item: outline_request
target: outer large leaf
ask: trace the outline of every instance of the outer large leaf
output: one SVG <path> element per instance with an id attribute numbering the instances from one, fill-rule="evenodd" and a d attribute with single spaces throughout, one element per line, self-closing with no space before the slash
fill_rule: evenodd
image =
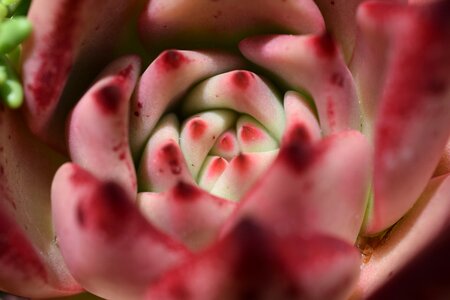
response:
<path id="1" fill-rule="evenodd" d="M 274 300 L 313 299 L 346 299 L 358 274 L 359 256 L 355 248 L 344 242 L 326 236 L 314 235 L 306 238 L 293 235 L 280 237 L 251 220 L 244 220 L 224 239 L 192 260 L 181 265 L 172 271 L 168 272 L 150 287 L 147 299 L 175 300 L 182 299 L 234 300 L 243 299 L 270 299 Z"/>
<path id="2" fill-rule="evenodd" d="M 312 0 L 299 0 L 283 1 L 261 0 L 256 3 L 251 1 L 230 0 L 226 1 L 178 0 L 154 0 L 148 2 L 147 8 L 143 11 L 140 21 L 140 31 L 142 38 L 148 45 L 149 49 L 178 47 L 199 48 L 217 48 L 223 46 L 232 46 L 244 37 L 258 33 L 269 32 L 286 32 L 299 34 L 312 33 L 318 33 L 324 29 L 324 23 L 320 11 Z"/>
<path id="3" fill-rule="evenodd" d="M 450 56 L 448 55 L 450 47 L 450 1 L 442 1 L 429 5 L 410 7 L 381 3 L 368 2 L 361 6 L 358 16 L 363 27 L 375 31 L 371 36 L 380 36 L 388 46 L 384 60 L 390 63 L 384 69 L 385 73 L 380 86 L 381 92 L 377 103 L 371 104 L 375 109 L 375 138 L 374 205 L 366 231 L 370 234 L 382 231 L 394 223 L 410 209 L 425 187 L 437 165 L 450 135 Z"/>
<path id="4" fill-rule="evenodd" d="M 24 126 L 24 122 L 19 113 L 8 110 L 1 106 L 0 111 L 0 289 L 16 294 L 29 297 L 46 297 L 71 294 L 81 291 L 81 287 L 77 284 L 67 270 L 60 254 L 52 226 L 50 200 L 50 187 L 53 175 L 63 159 L 55 153 L 37 141 Z"/>
<path id="5" fill-rule="evenodd" d="M 112 51 L 130 11 L 137 1 L 120 0 L 106 1 L 84 0 L 77 1 L 67 0 L 54 1 L 48 0 L 33 0 L 28 15 L 33 25 L 33 34 L 24 47 L 23 77 L 26 97 L 26 113 L 29 126 L 35 134 L 62 150 L 65 149 L 64 140 L 64 121 L 73 103 L 80 98 L 83 91 L 111 57 Z"/>
<path id="6" fill-rule="evenodd" d="M 367 141 L 359 132 L 349 131 L 334 135 L 318 142 L 313 142 L 305 129 L 300 126 L 289 128 L 277 159 L 264 175 L 244 197 L 231 223 L 235 225 L 238 220 L 248 217 L 252 218 L 271 228 L 279 234 L 294 233 L 325 233 L 345 240 L 351 243 L 355 241 L 361 225 L 364 213 L 370 163 L 370 149 Z"/>
<path id="7" fill-rule="evenodd" d="M 181 245 L 173 241 L 149 224 L 134 205 L 134 199 L 130 199 L 125 190 L 117 183 L 110 181 L 101 181 L 74 164 L 66 164 L 61 167 L 55 176 L 52 188 L 52 195 L 53 215 L 60 248 L 66 262 L 71 272 L 83 287 L 99 296 L 111 299 L 141 299 L 146 285 L 171 267 L 189 257 L 189 252 Z"/>

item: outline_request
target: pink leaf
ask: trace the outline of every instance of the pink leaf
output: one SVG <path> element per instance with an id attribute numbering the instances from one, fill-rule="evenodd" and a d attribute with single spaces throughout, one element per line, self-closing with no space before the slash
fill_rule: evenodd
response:
<path id="1" fill-rule="evenodd" d="M 140 68 L 140 62 L 137 57 L 131 56 L 119 59 L 110 65 L 104 72 L 99 80 L 90 88 L 79 102 L 72 113 L 68 127 L 68 144 L 72 161 L 84 168 L 103 180 L 116 180 L 122 184 L 131 198 L 135 197 L 137 189 L 136 176 L 134 166 L 129 147 L 128 134 L 129 102 Z"/>
<path id="2" fill-rule="evenodd" d="M 371 152 L 368 142 L 358 131 L 347 131 L 333 135 L 318 142 L 313 142 L 305 129 L 300 126 L 290 130 L 285 137 L 277 159 L 262 177 L 243 198 L 237 211 L 228 227 L 236 225 L 240 219 L 250 217 L 265 225 L 270 227 L 279 234 L 292 233 L 310 233 L 321 232 L 343 239 L 350 243 L 354 243 L 360 229 L 364 214 L 371 159 Z"/>
<path id="3" fill-rule="evenodd" d="M 257 10 L 254 3 L 236 0 L 220 1 L 211 1 L 193 0 L 189 1 L 177 0 L 157 0 L 150 1 L 141 16 L 139 26 L 141 36 L 150 50 L 155 47 L 166 48 L 174 47 L 174 44 L 183 46 L 195 44 L 196 48 L 200 45 L 207 48 L 229 45 L 245 37 L 260 32 L 290 32 L 298 34 L 317 33 L 324 29 L 324 23 L 320 11 L 312 0 L 294 1 L 259 0 Z"/>
<path id="4" fill-rule="evenodd" d="M 317 108 L 320 124 L 324 134 L 328 134 L 350 129 L 360 129 L 360 116 L 358 102 L 352 77 L 344 62 L 337 46 L 329 34 L 325 33 L 321 35 L 308 35 L 304 36 L 282 35 L 251 37 L 244 40 L 240 44 L 240 49 L 245 57 L 253 62 L 266 68 L 273 72 L 295 89 L 305 90 L 311 94 Z"/>
<path id="5" fill-rule="evenodd" d="M 409 268 L 414 266 L 419 255 L 433 249 L 434 245 L 448 238 L 448 226 L 450 218 L 450 176 L 442 176 L 432 180 L 423 194 L 411 210 L 391 229 L 381 238 L 374 238 L 371 243 L 370 239 L 360 242 L 363 254 L 366 256 L 366 260 L 362 265 L 358 287 L 355 291 L 355 295 L 359 298 L 366 298 L 391 280 L 405 268 Z M 419 282 L 412 281 L 411 290 L 426 286 L 421 282 L 431 277 L 438 276 L 438 281 L 448 277 L 442 277 L 444 273 L 432 274 L 421 274 Z M 448 261 L 446 255 L 435 259 L 443 260 L 437 264 Z M 401 289 L 406 294 L 410 289 Z M 432 297 L 431 293 L 424 298 Z"/>
<path id="6" fill-rule="evenodd" d="M 357 278 L 359 270 L 359 255 L 355 248 L 344 242 L 328 237 L 315 235 L 307 238 L 291 235 L 279 237 L 251 220 L 246 220 L 239 223 L 235 229 L 224 239 L 192 260 L 181 265 L 167 273 L 154 284 L 150 285 L 146 299 L 223 299 L 232 300 L 237 299 L 290 299 L 346 299 Z"/>
<path id="7" fill-rule="evenodd" d="M 156 226 L 177 240 L 181 241 L 187 245 L 192 249 L 197 250 L 205 247 L 217 239 L 219 230 L 229 215 L 236 206 L 234 202 L 215 197 L 193 185 L 186 183 L 180 181 L 177 185 L 165 193 L 140 193 L 138 197 L 139 203 L 144 215 Z"/>
<path id="8" fill-rule="evenodd" d="M 203 79 L 214 75 L 237 67 L 241 62 L 235 57 L 230 55 L 217 52 L 201 52 L 169 50 L 162 53 L 147 69 L 143 74 L 138 85 L 131 105 L 130 140 L 133 156 L 137 159 L 140 155 L 147 140 L 151 132 L 160 118 L 169 106 L 181 97 L 194 84 Z"/>
<path id="9" fill-rule="evenodd" d="M 29 131 L 19 113 L 7 109 L 0 105 L 0 289 L 12 293 L 26 297 L 53 297 L 67 295 L 80 292 L 81 288 L 68 271 L 55 241 L 55 234 L 52 228 L 50 193 L 50 187 L 53 176 L 59 165 L 63 162 L 63 158 L 38 141 Z"/>
<path id="10" fill-rule="evenodd" d="M 366 231 L 370 234 L 380 232 L 393 224 L 409 210 L 422 192 L 436 167 L 450 135 L 450 59 L 448 53 L 450 46 L 450 24 L 449 20 L 450 6 L 448 0 L 427 6 L 405 7 L 398 5 L 368 2 L 361 7 L 361 13 L 378 26 L 379 34 L 390 41 L 388 56 L 390 64 L 386 71 L 385 79 L 376 114 L 375 133 L 374 206 Z"/>
<path id="11" fill-rule="evenodd" d="M 155 279 L 174 265 L 188 258 L 190 254 L 183 246 L 173 241 L 145 220 L 122 187 L 113 181 L 103 181 L 96 178 L 88 172 L 73 164 L 65 164 L 56 173 L 52 188 L 52 194 L 53 216 L 58 239 L 58 243 L 65 260 L 72 274 L 86 290 L 105 298 L 120 298 L 124 299 L 141 298 L 147 284 Z"/>
<path id="12" fill-rule="evenodd" d="M 23 79 L 24 83 L 26 104 L 25 109 L 29 126 L 34 133 L 60 150 L 65 150 L 64 139 L 64 122 L 68 112 L 80 95 L 80 91 L 87 87 L 92 79 L 105 64 L 111 56 L 114 44 L 118 39 L 120 29 L 125 22 L 130 9 L 136 1 L 113 0 L 109 1 L 82 0 L 78 1 L 66 0 L 58 1 L 36 0 L 32 2 L 28 16 L 33 25 L 32 37 L 28 40 L 24 47 Z"/>

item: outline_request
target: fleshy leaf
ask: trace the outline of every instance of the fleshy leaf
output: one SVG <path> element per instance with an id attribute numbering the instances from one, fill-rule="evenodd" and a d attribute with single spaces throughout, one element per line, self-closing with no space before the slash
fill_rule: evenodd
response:
<path id="1" fill-rule="evenodd" d="M 311 94 L 316 105 L 323 134 L 328 134 L 350 129 L 360 129 L 360 114 L 354 84 L 350 72 L 346 66 L 336 44 L 328 33 L 319 35 L 308 35 L 304 36 L 282 35 L 251 37 L 244 40 L 240 43 L 240 49 L 244 56 L 253 62 L 266 68 L 277 75 L 295 89 L 305 90 Z"/>
<path id="2" fill-rule="evenodd" d="M 9 110 L 0 105 L 0 289 L 18 295 L 37 298 L 61 296 L 80 292 L 82 289 L 69 273 L 59 251 L 52 225 L 50 199 L 50 188 L 53 176 L 59 165 L 63 162 L 63 158 L 38 141 L 27 129 L 19 112 Z"/>
<path id="3" fill-rule="evenodd" d="M 240 60 L 231 55 L 217 52 L 203 52 L 187 51 L 169 50 L 162 53 L 147 69 L 143 74 L 138 85 L 131 105 L 130 140 L 131 147 L 134 159 L 138 159 L 145 144 L 156 124 L 167 108 L 187 92 L 194 84 L 203 79 L 228 70 L 236 68 L 241 64 Z"/>
<path id="4" fill-rule="evenodd" d="M 288 132 L 294 128 L 301 126 L 308 132 L 308 134 L 314 142 L 321 139 L 321 129 L 319 124 L 313 112 L 307 102 L 304 96 L 300 94 L 293 91 L 290 91 L 285 94 L 284 99 L 284 106 L 286 117 L 286 132 Z"/>
<path id="5" fill-rule="evenodd" d="M 448 240 L 448 227 L 450 216 L 450 176 L 442 176 L 432 180 L 423 194 L 411 210 L 380 239 L 374 238 L 373 242 L 369 240 L 361 242 L 361 248 L 366 260 L 362 265 L 358 287 L 355 291 L 355 298 L 366 298 L 389 281 L 398 274 L 400 275 L 403 269 L 413 267 L 419 255 L 431 249 L 443 240 Z M 437 274 L 420 273 L 420 279 L 415 279 L 409 283 L 413 289 L 421 287 L 427 289 L 422 281 L 437 277 L 437 281 L 447 278 L 445 272 Z M 440 261 L 438 265 L 447 261 L 447 255 L 436 257 Z M 409 294 L 406 289 L 402 289 L 405 295 Z M 432 297 L 432 293 L 424 298 Z"/>
<path id="6" fill-rule="evenodd" d="M 277 141 L 281 140 L 285 124 L 285 117 L 283 108 L 278 96 L 274 90 L 261 77 L 254 73 L 243 70 L 235 70 L 215 76 L 202 82 L 191 91 L 183 103 L 182 109 L 185 114 L 190 114 L 206 110 L 227 108 L 244 114 L 248 114 L 259 122 L 264 125 Z"/>
<path id="7" fill-rule="evenodd" d="M 363 22 L 372 22 L 377 29 L 377 33 L 389 42 L 386 60 L 390 62 L 387 68 L 377 109 L 375 125 L 374 204 L 372 213 L 369 217 L 366 232 L 372 234 L 382 231 L 393 224 L 409 210 L 420 195 L 434 171 L 443 152 L 450 134 L 450 58 L 448 54 L 450 47 L 450 1 L 441 1 L 429 5 L 405 6 L 382 3 L 369 2 L 362 5 L 358 14 Z"/>
<path id="8" fill-rule="evenodd" d="M 222 134 L 218 137 L 216 142 L 211 150 L 210 154 L 215 155 L 222 157 L 228 161 L 239 154 L 240 150 L 238 140 L 234 130 L 228 130 Z"/>
<path id="9" fill-rule="evenodd" d="M 260 0 L 256 10 L 255 3 L 237 0 L 219 1 L 185 0 L 154 0 L 149 2 L 146 8 L 142 13 L 139 25 L 140 33 L 143 41 L 147 44 L 149 49 L 179 47 L 186 48 L 217 48 L 235 45 L 238 41 L 247 36 L 265 32 L 276 33 L 294 33 L 298 34 L 317 33 L 325 29 L 322 15 L 313 0 L 293 1 Z"/>
<path id="10" fill-rule="evenodd" d="M 67 0 L 56 1 L 38 0 L 33 0 L 28 15 L 34 29 L 31 36 L 24 45 L 23 79 L 26 102 L 25 108 L 28 123 L 30 128 L 36 135 L 60 150 L 65 150 L 64 137 L 64 123 L 68 113 L 87 87 L 112 56 L 115 42 L 119 39 L 121 28 L 128 18 L 128 14 L 137 1 L 119 0 L 106 1 L 84 0 L 77 1 Z"/>
<path id="11" fill-rule="evenodd" d="M 355 15 L 358 7 L 364 0 L 348 0 L 344 1 L 328 0 L 315 0 L 315 1 L 324 17 L 327 30 L 329 30 L 338 42 L 343 51 L 346 61 L 349 61 L 352 56 L 355 43 L 355 37 L 357 34 Z M 408 0 L 388 0 L 389 2 L 406 3 Z"/>
<path id="12" fill-rule="evenodd" d="M 141 210 L 150 222 L 175 239 L 181 241 L 193 250 L 199 250 L 210 244 L 217 239 L 219 230 L 236 205 L 234 202 L 215 197 L 193 185 L 181 181 L 171 189 L 164 193 L 139 193 L 138 199 Z"/>
<path id="13" fill-rule="evenodd" d="M 237 136 L 239 144 L 241 151 L 245 153 L 252 152 L 262 152 L 274 150 L 278 149 L 279 146 L 277 141 L 269 134 L 264 126 L 252 118 L 246 115 L 242 115 L 244 116 L 240 116 L 236 123 L 236 128 Z"/>
<path id="14" fill-rule="evenodd" d="M 139 172 L 139 191 L 163 192 L 175 186 L 180 180 L 192 184 L 194 180 L 188 168 L 184 157 L 179 145 L 179 125 L 176 116 L 171 114 L 163 118 L 157 126 L 148 142 L 140 161 Z"/>
<path id="15" fill-rule="evenodd" d="M 145 219 L 134 205 L 134 199 L 129 198 L 125 189 L 113 181 L 101 181 L 86 171 L 74 164 L 65 164 L 57 171 L 52 187 L 52 195 L 53 215 L 59 246 L 70 271 L 85 289 L 101 297 L 112 299 L 141 299 L 146 286 L 150 282 L 154 280 L 174 265 L 188 258 L 190 254 L 186 248 L 172 240 L 149 223 Z"/>
<path id="16" fill-rule="evenodd" d="M 347 131 L 332 135 L 317 142 L 313 141 L 304 126 L 292 127 L 285 135 L 278 157 L 272 165 L 243 198 L 237 211 L 228 225 L 227 230 L 235 225 L 242 219 L 249 217 L 271 228 L 277 233 L 281 234 L 292 233 L 315 233 L 320 232 L 340 238 L 354 244 L 362 223 L 366 202 L 366 196 L 371 159 L 371 150 L 366 139 L 358 131 Z"/>
<path id="17" fill-rule="evenodd" d="M 208 156 L 205 160 L 202 169 L 199 174 L 198 183 L 199 186 L 207 191 L 210 191 L 229 165 L 227 159 L 221 156 Z"/>
<path id="18" fill-rule="evenodd" d="M 232 159 L 225 170 L 217 180 L 210 192 L 214 195 L 227 199 L 236 201 L 240 201 L 243 195 L 248 192 L 258 179 L 262 175 L 266 172 L 271 164 L 275 159 L 278 153 L 278 150 L 272 150 L 272 151 L 248 153 L 242 153 Z"/>
<path id="19" fill-rule="evenodd" d="M 103 180 L 115 180 L 121 183 L 126 189 L 128 194 L 131 198 L 135 197 L 137 189 L 136 175 L 128 141 L 128 124 L 130 99 L 140 70 L 140 61 L 138 57 L 130 56 L 119 59 L 109 65 L 99 79 L 85 94 L 72 112 L 68 126 L 68 145 L 72 161 L 89 171 L 97 177 Z"/>
<path id="20" fill-rule="evenodd" d="M 291 235 L 279 237 L 250 219 L 240 222 L 230 235 L 206 251 L 201 253 L 192 260 L 181 265 L 165 274 L 154 284 L 149 285 L 149 290 L 146 299 L 159 299 L 163 300 L 174 299 L 225 299 L 229 300 L 248 299 L 337 299 L 346 299 L 359 274 L 359 255 L 355 248 L 345 242 L 328 237 L 315 235 L 307 238 Z"/>
<path id="21" fill-rule="evenodd" d="M 197 178 L 200 170 L 208 154 L 215 143 L 217 138 L 224 132 L 233 125 L 236 117 L 236 114 L 231 111 L 225 110 L 211 110 L 195 115 L 190 118 L 183 124 L 180 136 L 180 145 L 190 171 L 193 177 Z"/>

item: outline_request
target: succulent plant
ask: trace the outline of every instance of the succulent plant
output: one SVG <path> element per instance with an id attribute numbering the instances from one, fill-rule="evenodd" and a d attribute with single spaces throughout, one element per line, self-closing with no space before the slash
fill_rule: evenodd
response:
<path id="1" fill-rule="evenodd" d="M 21 101 L 0 108 L 0 290 L 25 297 L 42 298 L 72 295 L 86 291 L 107 299 L 392 299 L 408 297 L 431 299 L 448 295 L 449 240 L 450 172 L 450 1 L 369 1 L 281 0 L 239 1 L 235 0 L 69 1 L 33 0 L 27 16 L 33 27 L 32 37 L 25 42 L 20 62 L 25 100 L 22 110 L 13 110 Z M 25 38 L 27 30 L 13 35 L 14 47 Z M 0 54 L 3 36 L 0 23 Z"/>

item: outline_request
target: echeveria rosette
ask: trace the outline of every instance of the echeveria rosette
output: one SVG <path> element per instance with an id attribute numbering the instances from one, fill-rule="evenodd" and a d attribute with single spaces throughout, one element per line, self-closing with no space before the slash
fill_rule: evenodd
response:
<path id="1" fill-rule="evenodd" d="M 449 100 L 449 2 L 413 5 L 355 1 L 340 3 L 336 1 L 262 1 L 257 12 L 252 3 L 233 1 L 151 1 L 146 5 L 138 1 L 110 1 L 93 10 L 94 1 L 49 2 L 34 0 L 29 17 L 40 26 L 26 50 L 24 77 L 27 96 L 26 116 L 33 132 L 54 146 L 62 147 L 63 122 L 67 119 L 67 142 L 71 162 L 61 166 L 54 176 L 52 190 L 53 221 L 37 222 L 37 210 L 49 218 L 49 181 L 64 159 L 46 149 L 39 153 L 29 150 L 38 143 L 20 123 L 20 116 L 7 110 L 2 112 L 8 126 L 2 126 L 7 172 L 30 181 L 26 186 L 14 184 L 10 175 L 1 178 L 5 212 L 5 226 L 0 227 L 9 244 L 1 264 L 16 276 L 0 274 L 2 288 L 27 296 L 52 296 L 78 292 L 83 288 L 105 298 L 200 299 L 229 299 L 261 297 L 271 299 L 338 299 L 388 296 L 400 290 L 409 271 L 427 272 L 428 278 L 442 277 L 433 283 L 441 287 L 448 279 L 430 258 L 448 248 L 448 211 L 450 182 L 448 178 Z M 137 56 L 123 56 L 108 65 L 89 88 L 77 79 L 99 71 L 88 63 L 96 60 L 100 67 L 108 58 L 100 49 L 108 49 L 120 36 L 114 32 L 129 25 L 128 13 L 140 11 L 139 32 L 150 52 L 177 47 L 191 50 L 164 50 L 147 68 Z M 31 180 L 41 167 L 50 164 L 38 181 Z M 413 277 L 409 279 L 422 292 L 427 288 Z M 214 188 L 222 180 L 232 192 Z M 198 48 L 224 47 L 229 50 L 192 50 Z M 80 94 L 81 98 L 67 118 L 67 112 Z M 261 142 L 254 149 L 245 140 Z M 17 165 L 30 161 L 24 172 Z M 41 201 L 28 201 L 36 193 Z M 23 153 L 12 150 L 23 144 Z M 48 225 L 53 222 L 58 238 Z M 58 248 L 61 252 L 70 274 L 64 266 Z M 332 34 L 324 33 L 325 23 Z M 386 285 L 386 278 L 397 276 Z M 174 106 L 176 114 L 167 114 Z M 260 67 L 250 67 L 248 60 Z"/>

